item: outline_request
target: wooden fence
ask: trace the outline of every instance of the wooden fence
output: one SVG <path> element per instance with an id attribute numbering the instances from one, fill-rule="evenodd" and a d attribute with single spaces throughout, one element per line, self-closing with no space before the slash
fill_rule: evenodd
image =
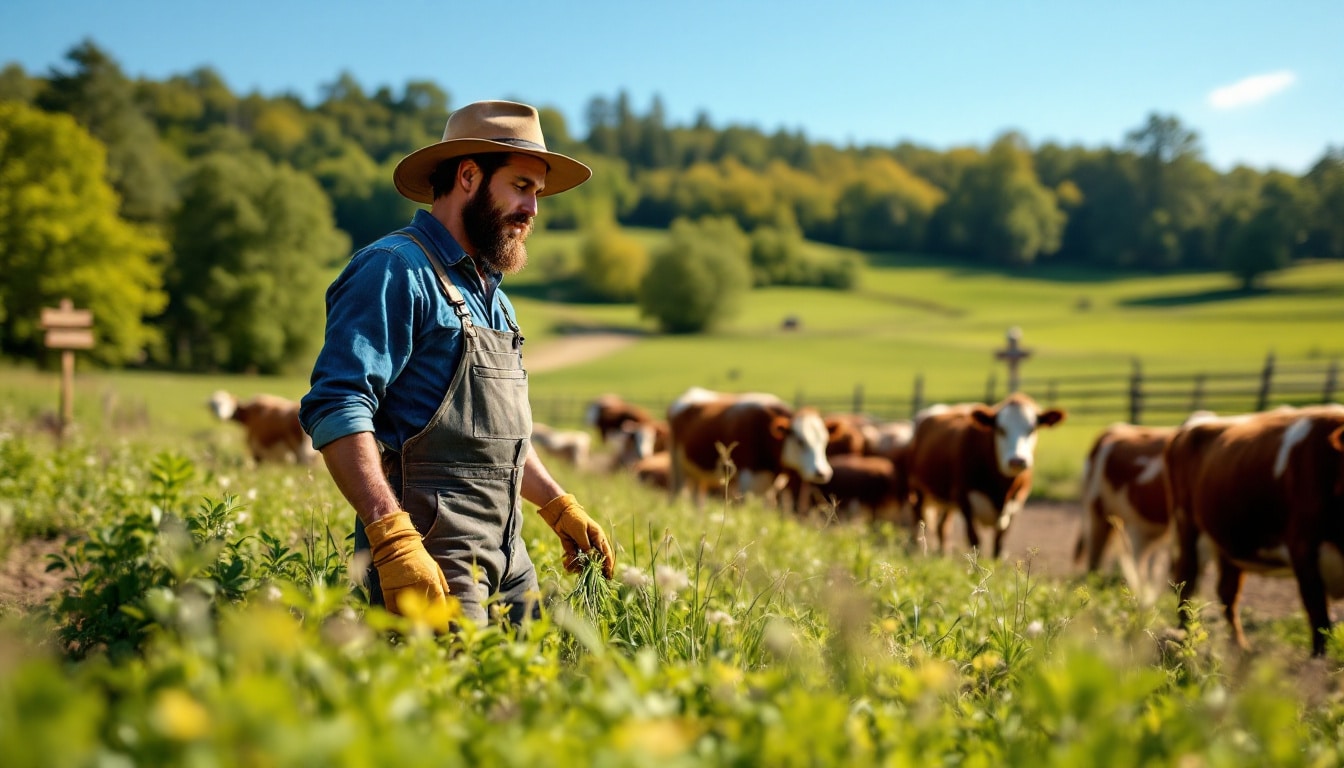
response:
<path id="1" fill-rule="evenodd" d="M 1124 421 L 1135 424 L 1176 424 L 1193 410 L 1207 409 L 1218 413 L 1246 413 L 1284 404 L 1296 406 L 1334 401 L 1339 392 L 1339 361 L 1335 360 L 1279 365 L 1271 353 L 1259 370 L 1147 375 L 1136 359 L 1127 378 L 1115 374 L 1022 378 L 1020 388 L 1041 403 L 1068 409 L 1071 418 Z M 797 406 L 810 405 L 825 413 L 840 412 L 865 413 L 881 420 L 907 418 L 930 403 L 980 402 L 993 403 L 1007 395 L 1006 388 L 992 375 L 981 392 L 925 392 L 923 375 L 918 374 L 907 393 L 870 393 L 861 383 L 848 392 L 774 392 Z M 580 426 L 590 398 L 565 395 L 532 397 L 534 418 L 549 424 Z M 616 392 L 660 417 L 678 393 L 639 395 Z"/>

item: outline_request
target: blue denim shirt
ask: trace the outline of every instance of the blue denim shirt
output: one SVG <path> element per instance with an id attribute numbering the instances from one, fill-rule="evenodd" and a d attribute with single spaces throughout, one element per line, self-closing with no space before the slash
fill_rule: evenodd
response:
<path id="1" fill-rule="evenodd" d="M 373 432 L 376 439 L 395 451 L 424 428 L 442 401 L 464 348 L 460 322 L 450 307 L 431 264 L 418 245 L 403 234 L 390 234 L 357 251 L 326 293 L 327 319 L 324 345 L 315 362 L 309 391 L 301 400 L 300 421 L 318 449 L 339 438 L 359 432 Z M 438 220 L 423 209 L 417 211 L 408 229 L 447 264 L 449 274 L 466 299 L 474 323 L 505 331 L 509 328 L 504 312 L 516 318 L 512 305 L 499 288 L 502 276 L 495 272 L 483 285 L 472 261 Z"/>

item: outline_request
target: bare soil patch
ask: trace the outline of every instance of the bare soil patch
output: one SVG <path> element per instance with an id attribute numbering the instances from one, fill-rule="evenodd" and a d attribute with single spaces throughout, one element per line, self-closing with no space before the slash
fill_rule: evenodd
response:
<path id="1" fill-rule="evenodd" d="M 61 552 L 61 541 L 41 538 L 32 538 L 11 543 L 0 555 L 0 613 L 10 607 L 22 612 L 42 603 L 62 588 L 64 575 L 60 572 L 47 573 L 48 555 Z"/>
<path id="2" fill-rule="evenodd" d="M 1032 572 L 1055 578 L 1081 577 L 1084 570 L 1083 564 L 1074 562 L 1074 548 L 1079 533 L 1082 508 L 1078 502 L 1055 502 L 1033 501 L 1015 518 L 1005 540 L 1005 559 L 1014 560 L 1032 557 Z M 1247 574 L 1241 600 L 1243 620 L 1296 617 L 1306 621 L 1296 583 L 1292 578 L 1278 578 Z M 1216 568 L 1211 564 L 1201 576 L 1199 596 L 1213 604 L 1205 621 L 1222 621 L 1220 604 L 1215 593 Z M 949 550 L 966 551 L 964 530 L 949 524 Z M 1111 551 L 1101 565 L 1104 571 L 1118 571 Z"/>

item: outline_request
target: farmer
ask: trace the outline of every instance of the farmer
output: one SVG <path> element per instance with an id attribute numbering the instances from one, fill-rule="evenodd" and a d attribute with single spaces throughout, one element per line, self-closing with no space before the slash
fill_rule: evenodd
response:
<path id="1" fill-rule="evenodd" d="M 538 198 L 571 189 L 589 179 L 592 171 L 579 161 L 546 150 L 536 109 L 504 100 L 470 103 L 449 116 L 442 140 L 405 156 L 392 176 L 400 194 L 431 209 L 417 211 L 410 224 L 360 249 L 328 290 L 326 335 L 299 416 L 339 488 L 356 512 L 355 551 L 369 553 L 369 599 L 395 612 L 420 612 L 442 628 L 459 602 L 462 616 L 479 624 L 487 621 L 487 601 L 498 603 L 515 625 L 537 612 L 538 581 L 521 535 L 523 498 L 539 506 L 539 514 L 561 539 L 566 570 L 578 573 L 586 556 L 600 558 L 606 577 L 613 575 L 614 555 L 603 530 L 553 478 L 531 447 L 531 413 L 521 351 L 523 340 L 512 305 L 500 288 L 502 276 L 522 270 L 527 258 L 525 243 L 538 209 Z"/>

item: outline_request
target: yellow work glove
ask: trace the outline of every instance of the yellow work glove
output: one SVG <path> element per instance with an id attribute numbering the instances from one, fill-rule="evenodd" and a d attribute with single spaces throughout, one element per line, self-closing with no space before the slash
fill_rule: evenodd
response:
<path id="1" fill-rule="evenodd" d="M 401 511 L 384 517 L 367 526 L 365 530 L 371 545 L 372 564 L 377 568 L 385 605 L 390 612 L 400 615 L 418 615 L 440 630 L 447 628 L 449 613 L 448 597 L 450 591 L 444 572 L 425 549 L 422 538 L 412 524 L 408 512 Z"/>
<path id="2" fill-rule="evenodd" d="M 595 549 L 603 558 L 602 566 L 605 577 L 609 579 L 613 577 L 615 561 L 614 555 L 601 526 L 591 519 L 571 493 L 555 498 L 539 509 L 540 516 L 555 532 L 560 539 L 565 553 L 565 569 L 572 573 L 580 573 L 582 566 L 577 555 L 581 552 L 590 553 Z"/>

